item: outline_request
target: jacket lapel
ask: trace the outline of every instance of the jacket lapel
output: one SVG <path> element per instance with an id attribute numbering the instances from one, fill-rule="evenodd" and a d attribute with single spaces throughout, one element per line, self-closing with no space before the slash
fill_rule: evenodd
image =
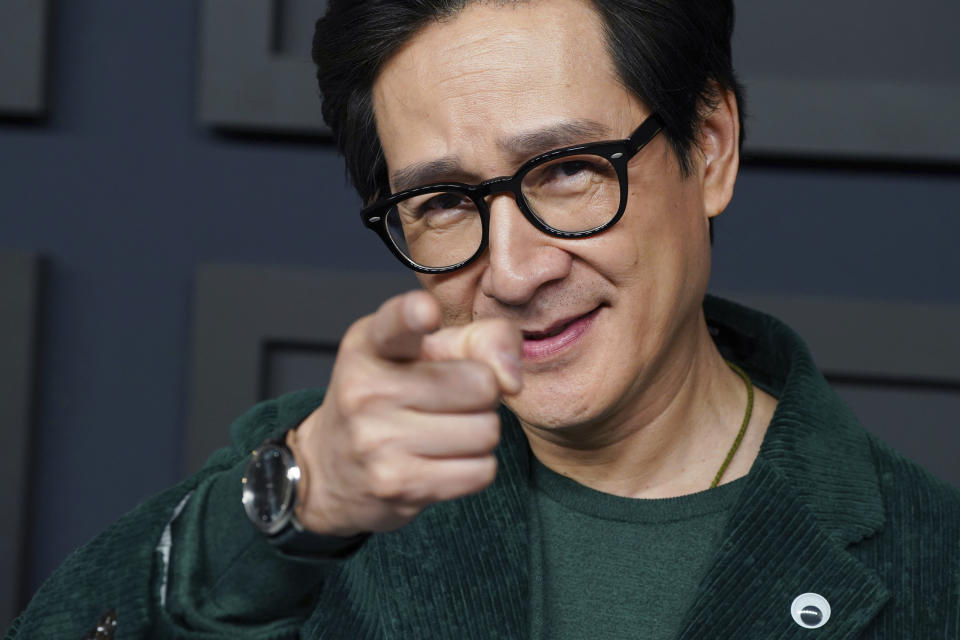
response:
<path id="1" fill-rule="evenodd" d="M 707 308 L 732 319 L 730 323 L 713 321 L 715 338 L 725 355 L 747 368 L 755 382 L 779 391 L 778 407 L 730 520 L 715 561 L 702 583 L 679 638 L 856 638 L 889 599 L 890 593 L 875 572 L 861 564 L 847 549 L 879 531 L 884 526 L 884 508 L 867 435 L 850 410 L 823 379 L 801 339 L 779 321 L 750 312 L 751 318 L 743 319 L 744 310 L 732 304 L 709 298 Z M 795 596 L 812 592 L 823 596 L 832 608 L 828 622 L 814 631 L 795 623 L 790 608 Z"/>
<path id="2" fill-rule="evenodd" d="M 782 639 L 797 638 L 855 638 L 889 598 L 886 588 L 874 573 L 863 566 L 846 551 L 843 541 L 830 534 L 782 475 L 770 464 L 759 460 L 752 471 L 715 562 L 702 584 L 696 601 L 688 616 L 681 639 L 709 638 Z M 802 627 L 793 620 L 790 608 L 795 596 L 810 592 L 823 596 L 830 603 L 831 615 L 826 624 L 814 631 Z"/>

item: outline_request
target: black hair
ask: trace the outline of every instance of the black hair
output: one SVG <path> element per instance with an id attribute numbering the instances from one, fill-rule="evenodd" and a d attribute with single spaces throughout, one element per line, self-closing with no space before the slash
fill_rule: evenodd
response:
<path id="1" fill-rule="evenodd" d="M 589 0 L 603 21 L 608 49 L 622 83 L 663 120 L 665 133 L 671 143 L 683 174 L 688 175 L 692 167 L 691 157 L 703 115 L 716 106 L 722 91 L 732 91 L 737 99 L 743 140 L 743 91 L 732 68 L 731 43 L 734 21 L 733 0 Z M 474 0 L 330 0 L 327 14 L 317 21 L 312 51 L 321 95 L 323 115 L 344 158 L 351 180 L 366 204 L 389 193 L 387 168 L 376 129 L 371 90 L 381 66 L 405 42 L 428 23 L 452 18 Z M 498 4 L 509 4 L 511 0 L 499 0 Z"/>

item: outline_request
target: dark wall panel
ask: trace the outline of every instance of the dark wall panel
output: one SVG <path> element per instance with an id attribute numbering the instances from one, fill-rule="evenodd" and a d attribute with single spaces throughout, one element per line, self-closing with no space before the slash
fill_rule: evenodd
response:
<path id="1" fill-rule="evenodd" d="M 0 450 L 0 484 L 4 489 L 0 494 L 0 627 L 6 627 L 25 603 L 23 589 L 29 540 L 27 528 L 29 508 L 31 467 L 31 445 L 34 422 L 37 339 L 41 294 L 41 262 L 38 256 L 21 252 L 0 252 L 0 440 L 3 444 Z"/>

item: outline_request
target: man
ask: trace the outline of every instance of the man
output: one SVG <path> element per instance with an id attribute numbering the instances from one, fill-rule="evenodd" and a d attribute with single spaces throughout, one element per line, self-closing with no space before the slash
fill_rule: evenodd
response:
<path id="1" fill-rule="evenodd" d="M 730 63 L 731 3 L 559 0 L 516 2 L 394 2 L 333 2 L 314 43 L 325 114 L 367 206 L 362 217 L 404 264 L 418 272 L 424 290 L 394 298 L 346 332 L 326 395 L 306 391 L 258 406 L 233 426 L 234 448 L 218 452 L 199 474 L 139 508 L 70 559 L 38 594 L 10 637 L 76 637 L 97 623 L 117 637 L 535 638 L 788 638 L 813 633 L 832 638 L 960 637 L 960 502 L 956 493 L 868 436 L 820 377 L 799 338 L 772 318 L 705 296 L 709 273 L 710 221 L 729 204 L 739 166 L 740 100 Z"/>

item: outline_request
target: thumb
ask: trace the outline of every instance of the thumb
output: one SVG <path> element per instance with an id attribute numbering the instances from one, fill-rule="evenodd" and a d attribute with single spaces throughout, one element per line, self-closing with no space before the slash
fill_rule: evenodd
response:
<path id="1" fill-rule="evenodd" d="M 431 360 L 444 360 L 467 359 L 481 362 L 488 365 L 494 373 L 503 393 L 509 395 L 518 393 L 522 387 L 521 361 L 522 353 L 522 334 L 519 328 L 506 320 L 498 319 L 477 320 L 466 325 L 442 329 L 424 337 L 421 348 L 424 357 Z"/>

